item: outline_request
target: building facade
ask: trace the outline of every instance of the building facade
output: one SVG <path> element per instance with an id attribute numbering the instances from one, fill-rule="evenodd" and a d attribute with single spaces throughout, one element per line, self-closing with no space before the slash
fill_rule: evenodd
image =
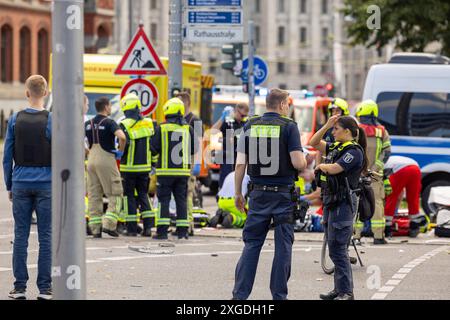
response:
<path id="1" fill-rule="evenodd" d="M 347 99 L 361 99 L 365 75 L 372 64 L 386 61 L 385 55 L 373 49 L 367 49 L 363 46 L 351 47 L 348 42 L 343 29 L 345 21 L 342 15 L 336 15 L 337 9 L 342 6 L 343 0 L 244 0 L 244 21 L 253 20 L 255 24 L 257 54 L 268 62 L 270 71 L 269 79 L 263 86 L 293 89 L 306 89 L 313 90 L 316 85 L 324 85 L 330 82 L 336 83 L 338 78 Z M 116 9 L 116 26 L 114 40 L 117 53 L 124 53 L 130 40 L 130 27 L 135 30 L 141 20 L 159 55 L 168 56 L 169 8 L 169 0 L 121 0 Z M 228 71 L 221 69 L 221 61 L 229 58 L 221 55 L 221 45 L 184 43 L 184 55 L 186 59 L 202 62 L 205 73 L 215 74 L 218 84 L 240 84 L 241 82 Z M 245 34 L 248 27 L 245 23 Z"/>
<path id="2" fill-rule="evenodd" d="M 48 78 L 50 61 L 52 24 L 51 19 L 51 1 L 35 0 L 0 0 L 0 87 L 6 87 L 23 83 L 32 74 L 41 74 Z M 85 5 L 85 52 L 97 52 L 103 48 L 108 47 L 112 41 L 114 9 L 115 0 L 86 0 Z M 4 93 L 14 92 L 8 89 Z"/>

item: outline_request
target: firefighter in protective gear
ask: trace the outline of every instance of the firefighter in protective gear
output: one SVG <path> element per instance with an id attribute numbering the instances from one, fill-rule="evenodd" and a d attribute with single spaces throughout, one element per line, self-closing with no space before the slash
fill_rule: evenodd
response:
<path id="1" fill-rule="evenodd" d="M 328 118 L 329 118 L 336 115 L 339 116 L 346 116 L 350 115 L 349 106 L 346 100 L 339 98 L 335 99 L 329 103 L 328 108 Z M 332 134 L 333 129 L 329 129 L 325 134 L 323 138 L 326 142 L 334 142 L 334 138 Z"/>
<path id="2" fill-rule="evenodd" d="M 369 170 L 375 173 L 372 183 L 375 199 L 375 212 L 371 222 L 371 226 L 374 237 L 374 244 L 387 244 L 385 237 L 385 229 L 384 202 L 385 196 L 383 176 L 384 166 L 391 154 L 391 143 L 389 135 L 385 127 L 378 123 L 378 118 L 379 112 L 377 104 L 373 100 L 362 101 L 357 110 L 356 116 L 360 122 L 360 127 L 365 131 L 367 138 L 367 155 L 369 162 Z M 356 239 L 360 239 L 362 230 L 364 226 L 363 222 L 357 221 L 355 227 Z"/>
<path id="3" fill-rule="evenodd" d="M 223 185 L 218 194 L 218 208 L 223 212 L 220 223 L 223 227 L 228 228 L 243 228 L 244 225 L 247 218 L 246 212 L 242 212 L 236 207 L 235 202 L 235 173 L 234 171 L 226 177 Z M 248 192 L 248 184 L 251 178 L 247 175 L 245 175 L 242 184 L 242 194 L 246 196 Z M 245 207 L 248 209 L 248 206 Z"/>
<path id="4" fill-rule="evenodd" d="M 152 156 L 150 146 L 150 140 L 154 133 L 154 128 L 152 120 L 141 117 L 141 102 L 139 98 L 136 94 L 132 93 L 125 96 L 120 103 L 121 109 L 125 115 L 125 119 L 121 121 L 120 126 L 126 135 L 127 141 L 120 165 L 120 171 L 123 179 L 124 195 L 123 199 L 127 231 L 126 235 L 136 237 L 138 232 L 138 226 L 139 218 L 137 212 L 139 208 L 144 227 L 142 235 L 147 237 L 151 237 L 151 229 L 154 218 L 148 197 L 149 175 L 152 169 Z"/>
<path id="5" fill-rule="evenodd" d="M 200 176 L 201 166 L 201 152 L 198 152 L 193 158 L 192 169 L 192 173 L 188 181 L 187 205 L 188 215 L 189 224 L 190 224 L 189 230 L 189 234 L 192 235 L 194 234 L 194 220 L 193 216 L 194 204 L 194 197 L 197 181 L 196 177 Z M 188 125 L 190 125 L 194 130 L 194 131 L 198 145 L 200 146 L 202 142 L 203 132 L 203 127 L 202 120 L 196 116 L 191 111 L 191 95 L 187 92 L 181 92 L 176 97 L 182 100 L 185 107 L 185 119 Z M 201 148 L 198 149 L 201 151 Z"/>
<path id="6" fill-rule="evenodd" d="M 193 129 L 186 122 L 184 118 L 185 110 L 183 102 L 178 98 L 173 98 L 166 102 L 163 107 L 163 111 L 166 118 L 166 122 L 162 123 L 157 129 L 151 141 L 152 152 L 159 155 L 156 168 L 157 184 L 157 194 L 159 201 L 159 210 L 156 218 L 157 234 L 154 238 L 161 240 L 168 239 L 168 229 L 170 225 L 170 215 L 169 208 L 172 192 L 175 199 L 177 216 L 176 225 L 179 239 L 188 239 L 188 234 L 189 222 L 187 214 L 187 188 L 188 180 L 191 174 L 191 157 L 196 151 L 196 146 Z"/>
<path id="7" fill-rule="evenodd" d="M 85 123 L 85 131 L 89 144 L 89 151 L 87 167 L 88 179 L 88 201 L 90 221 L 89 226 L 94 237 L 101 238 L 102 231 L 114 237 L 118 237 L 117 224 L 122 205 L 122 195 L 123 191 L 121 177 L 116 161 L 121 158 L 125 145 L 126 139 L 125 135 L 116 122 L 108 118 L 111 114 L 111 102 L 106 98 L 99 98 L 95 104 L 97 112 L 96 117 Z M 108 207 L 105 215 L 103 218 L 103 195 L 108 196 Z M 116 150 L 115 141 L 116 136 L 119 140 L 119 150 Z"/>
<path id="8" fill-rule="evenodd" d="M 422 176 L 419 164 L 413 159 L 400 156 L 391 156 L 385 166 L 386 170 L 391 170 L 392 173 L 389 178 L 392 189 L 392 193 L 386 196 L 385 212 L 386 220 L 386 225 L 385 232 L 387 237 L 391 236 L 393 229 L 393 221 L 399 199 L 402 193 L 402 191 L 406 189 L 406 195 L 408 206 L 408 210 L 410 222 L 409 236 L 413 238 L 417 237 L 423 227 L 426 231 L 427 224 L 426 215 L 422 212 L 420 212 L 420 203 L 419 205 L 422 183 L 421 185 Z"/>

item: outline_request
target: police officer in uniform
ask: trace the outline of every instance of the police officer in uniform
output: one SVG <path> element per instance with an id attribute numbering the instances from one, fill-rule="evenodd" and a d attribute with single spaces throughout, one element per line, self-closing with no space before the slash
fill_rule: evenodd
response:
<path id="1" fill-rule="evenodd" d="M 274 301 L 287 299 L 288 290 L 287 283 L 290 277 L 292 246 L 294 240 L 293 209 L 292 195 L 298 171 L 305 169 L 306 163 L 302 150 L 299 131 L 296 123 L 286 116 L 289 111 L 289 93 L 279 89 L 273 89 L 267 97 L 266 101 L 267 113 L 260 117 L 252 117 L 244 127 L 243 135 L 239 142 L 237 163 L 235 177 L 235 196 L 236 206 L 241 212 L 245 212 L 245 200 L 242 194 L 242 184 L 247 166 L 250 179 L 250 196 L 248 217 L 243 230 L 243 238 L 245 245 L 242 255 L 236 267 L 235 284 L 233 291 L 233 300 L 247 300 L 252 290 L 260 252 L 272 222 L 275 226 L 275 255 L 272 268 L 270 287 Z"/>
<path id="2" fill-rule="evenodd" d="M 152 120 L 144 118 L 140 115 L 141 107 L 141 102 L 138 96 L 132 93 L 125 96 L 121 101 L 121 109 L 124 113 L 126 118 L 120 122 L 120 126 L 126 135 L 127 141 L 124 153 L 121 160 L 120 171 L 123 179 L 124 193 L 124 203 L 125 217 L 127 224 L 127 236 L 137 237 L 139 219 L 137 213 L 137 209 L 139 208 L 144 227 L 142 235 L 147 237 L 151 237 L 151 231 L 153 214 L 148 198 L 149 174 L 152 169 L 152 156 L 150 148 L 150 140 L 154 133 L 154 128 Z M 137 198 L 135 195 L 135 190 L 137 193 Z"/>
<path id="3" fill-rule="evenodd" d="M 186 122 L 184 118 L 185 110 L 183 102 L 178 98 L 172 98 L 163 107 L 163 111 L 166 118 L 166 122 L 161 124 L 156 130 L 151 142 L 152 152 L 159 155 L 156 169 L 157 183 L 157 194 L 159 201 L 159 206 L 158 215 L 156 219 L 157 235 L 153 238 L 161 240 L 168 239 L 168 229 L 170 225 L 170 215 L 169 208 L 172 192 L 176 203 L 177 219 L 176 223 L 179 239 L 188 239 L 188 233 L 189 223 L 187 215 L 187 190 L 188 180 L 191 174 L 191 157 L 196 151 L 196 146 L 193 129 Z"/>
<path id="4" fill-rule="evenodd" d="M 324 209 L 323 221 L 328 241 L 329 255 L 335 266 L 334 281 L 334 290 L 327 294 L 319 295 L 322 300 L 354 300 L 352 271 L 348 251 L 348 247 L 353 231 L 353 224 L 357 200 L 352 190 L 356 189 L 362 172 L 366 170 L 368 161 L 365 152 L 366 145 L 364 131 L 359 128 L 355 119 L 351 117 L 332 116 L 324 127 L 319 130 L 310 141 L 310 145 L 326 155 L 326 160 L 316 168 L 321 186 Z M 333 135 L 336 142 L 330 143 L 322 139 L 326 131 L 333 127 Z"/>

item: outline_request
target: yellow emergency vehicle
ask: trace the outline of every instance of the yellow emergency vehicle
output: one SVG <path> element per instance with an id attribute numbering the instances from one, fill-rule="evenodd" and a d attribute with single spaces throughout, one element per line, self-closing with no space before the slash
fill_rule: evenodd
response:
<path id="1" fill-rule="evenodd" d="M 92 117 L 96 114 L 95 107 L 95 101 L 100 97 L 107 97 L 112 101 L 113 107 L 112 119 L 118 120 L 123 116 L 119 105 L 121 89 L 128 81 L 133 80 L 133 77 L 121 75 L 115 75 L 114 73 L 122 58 L 122 55 L 84 54 L 84 93 L 89 97 L 89 108 L 87 116 Z M 206 129 L 211 125 L 211 110 L 212 90 L 214 83 L 214 77 L 209 75 L 202 75 L 202 67 L 201 63 L 189 61 L 183 61 L 183 91 L 189 92 L 191 96 L 191 111 L 202 119 Z M 150 116 L 159 123 L 164 121 L 164 117 L 162 107 L 168 99 L 168 95 L 169 81 L 168 76 L 159 76 L 145 76 L 143 78 L 153 83 L 156 87 L 159 95 L 158 102 L 155 112 Z M 207 177 L 209 171 L 206 165 L 202 165 L 200 178 Z M 168 58 L 162 57 L 161 60 L 167 71 L 169 62 Z M 50 90 L 51 92 L 52 79 L 51 64 L 50 67 Z M 47 106 L 52 106 L 52 100 L 50 96 Z"/>

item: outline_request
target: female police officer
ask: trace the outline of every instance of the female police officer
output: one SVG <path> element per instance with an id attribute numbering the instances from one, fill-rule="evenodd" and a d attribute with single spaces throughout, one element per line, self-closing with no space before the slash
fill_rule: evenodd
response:
<path id="1" fill-rule="evenodd" d="M 355 202 L 349 189 L 356 189 L 360 175 L 367 167 L 367 159 L 365 153 L 366 142 L 364 132 L 359 128 L 355 119 L 351 117 L 332 116 L 324 127 L 315 134 L 309 143 L 326 156 L 326 160 L 316 168 L 322 188 L 322 198 L 324 206 L 324 215 L 323 219 L 327 236 L 330 256 L 335 266 L 334 280 L 335 284 L 334 290 L 319 297 L 324 300 L 354 300 L 351 265 L 348 254 L 348 247 L 353 231 L 352 227 L 355 213 Z M 323 136 L 330 128 L 334 128 L 332 132 L 336 143 L 328 143 L 322 140 Z"/>

